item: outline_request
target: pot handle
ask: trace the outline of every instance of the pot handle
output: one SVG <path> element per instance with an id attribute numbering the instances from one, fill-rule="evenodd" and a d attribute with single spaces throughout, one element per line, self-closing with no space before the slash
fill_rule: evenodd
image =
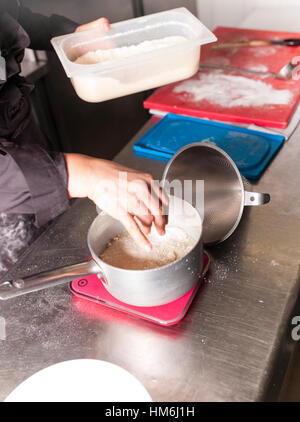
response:
<path id="1" fill-rule="evenodd" d="M 270 202 L 270 195 L 266 193 L 260 193 L 245 191 L 244 194 L 244 205 L 247 206 L 254 206 L 266 204 L 269 202 Z"/>
<path id="2" fill-rule="evenodd" d="M 93 274 L 101 272 L 101 270 L 94 260 L 90 259 L 89 261 L 60 268 L 53 270 L 43 272 L 20 279 L 4 281 L 0 283 L 0 299 L 5 300 L 31 292 L 40 290 L 57 285 L 69 282 L 70 281 L 81 276 Z"/>

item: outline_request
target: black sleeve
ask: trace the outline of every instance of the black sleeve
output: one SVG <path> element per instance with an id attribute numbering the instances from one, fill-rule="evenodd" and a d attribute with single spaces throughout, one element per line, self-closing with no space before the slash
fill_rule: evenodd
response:
<path id="1" fill-rule="evenodd" d="M 40 14 L 31 12 L 27 7 L 19 6 L 19 16 L 18 21 L 28 34 L 31 41 L 30 48 L 40 50 L 51 50 L 52 48 L 50 41 L 52 37 L 62 35 L 73 32 L 77 28 L 78 24 L 62 16 L 56 15 L 55 14 L 47 17 Z"/>
<path id="2" fill-rule="evenodd" d="M 69 201 L 67 193 L 67 176 L 63 153 L 48 153 L 43 148 L 36 144 L 23 146 L 4 141 L 0 142 L 0 212 L 35 214 L 36 220 L 35 222 L 38 227 L 42 226 L 66 210 L 69 206 Z"/>

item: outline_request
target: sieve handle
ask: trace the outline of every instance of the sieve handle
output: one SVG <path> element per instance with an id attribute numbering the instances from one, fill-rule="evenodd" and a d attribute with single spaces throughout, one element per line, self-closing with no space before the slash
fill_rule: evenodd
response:
<path id="1" fill-rule="evenodd" d="M 266 193 L 260 193 L 245 191 L 244 194 L 244 205 L 247 206 L 254 206 L 266 204 L 269 202 L 270 202 L 270 195 Z"/>

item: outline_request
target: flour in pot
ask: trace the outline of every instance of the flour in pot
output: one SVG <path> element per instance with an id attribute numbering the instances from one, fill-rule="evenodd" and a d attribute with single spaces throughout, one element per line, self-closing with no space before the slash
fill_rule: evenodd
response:
<path id="1" fill-rule="evenodd" d="M 113 266 L 130 270 L 143 270 L 160 267 L 166 265 L 179 259 L 186 255 L 194 246 L 196 242 L 192 237 L 181 228 L 173 226 L 167 226 L 165 235 L 160 236 L 153 230 L 148 238 L 152 245 L 152 250 L 149 252 L 143 248 L 139 247 L 129 234 L 125 232 L 117 236 L 109 243 L 104 251 L 100 256 L 103 261 Z"/>

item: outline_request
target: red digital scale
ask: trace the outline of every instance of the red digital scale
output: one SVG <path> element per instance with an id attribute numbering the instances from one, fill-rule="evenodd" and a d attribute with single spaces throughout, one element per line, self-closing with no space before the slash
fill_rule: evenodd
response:
<path id="1" fill-rule="evenodd" d="M 197 292 L 200 285 L 208 270 L 210 259 L 206 252 L 204 252 L 204 258 L 201 276 L 192 289 L 184 295 L 176 300 L 167 304 L 153 307 L 144 307 L 132 306 L 120 301 L 112 296 L 106 289 L 101 281 L 96 274 L 90 275 L 83 278 L 76 279 L 71 282 L 69 287 L 71 291 L 76 297 L 83 298 L 103 306 L 111 308 L 152 322 L 158 324 L 167 326 L 176 324 L 185 316 Z"/>

